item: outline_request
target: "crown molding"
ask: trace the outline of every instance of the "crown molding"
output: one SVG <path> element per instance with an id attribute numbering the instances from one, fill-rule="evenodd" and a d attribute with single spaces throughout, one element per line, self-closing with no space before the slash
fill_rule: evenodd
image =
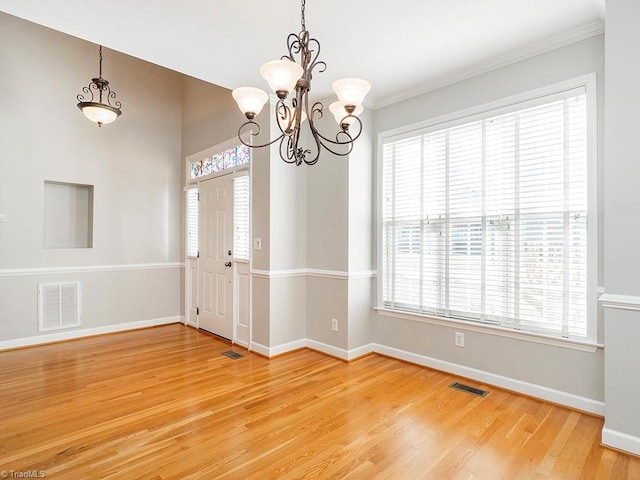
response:
<path id="1" fill-rule="evenodd" d="M 434 91 L 489 72 L 508 66 L 533 57 L 603 34 L 606 28 L 603 21 L 594 22 L 530 45 L 506 53 L 474 65 L 467 69 L 450 74 L 412 89 L 407 89 L 397 94 L 386 96 L 376 100 L 371 98 L 368 103 L 368 107 L 375 110 Z"/>

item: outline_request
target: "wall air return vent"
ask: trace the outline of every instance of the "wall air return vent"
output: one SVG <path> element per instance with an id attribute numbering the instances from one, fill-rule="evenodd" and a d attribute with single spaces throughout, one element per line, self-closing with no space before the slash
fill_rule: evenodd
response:
<path id="1" fill-rule="evenodd" d="M 77 326 L 81 325 L 80 298 L 80 286 L 79 282 L 67 282 L 63 283 L 38 283 L 38 311 L 39 331 L 47 331 L 60 329 Z"/>

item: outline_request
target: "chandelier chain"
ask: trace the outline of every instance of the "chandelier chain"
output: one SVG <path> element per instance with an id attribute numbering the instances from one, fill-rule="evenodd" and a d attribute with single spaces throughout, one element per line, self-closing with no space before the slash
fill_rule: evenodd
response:
<path id="1" fill-rule="evenodd" d="M 102 52 L 102 45 L 100 45 L 99 48 L 99 78 L 103 77 L 102 76 L 102 63 L 103 59 Z"/>
<path id="2" fill-rule="evenodd" d="M 301 0 L 301 21 L 302 31 L 306 31 L 305 13 L 306 1 L 307 0 Z"/>

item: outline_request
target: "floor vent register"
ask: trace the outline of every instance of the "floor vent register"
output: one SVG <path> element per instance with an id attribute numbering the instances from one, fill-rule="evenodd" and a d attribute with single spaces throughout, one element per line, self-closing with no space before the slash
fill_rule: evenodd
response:
<path id="1" fill-rule="evenodd" d="M 224 355 L 234 360 L 245 357 L 241 354 L 230 350 L 231 351 L 226 351 L 222 353 Z"/>
<path id="2" fill-rule="evenodd" d="M 485 390 L 480 389 L 463 384 L 456 382 L 455 382 L 450 385 L 451 389 L 452 388 L 470 393 L 478 396 L 485 397 L 489 392 Z"/>

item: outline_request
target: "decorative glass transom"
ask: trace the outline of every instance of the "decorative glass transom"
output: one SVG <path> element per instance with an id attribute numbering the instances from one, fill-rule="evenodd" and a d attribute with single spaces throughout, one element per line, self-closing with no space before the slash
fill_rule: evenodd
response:
<path id="1" fill-rule="evenodd" d="M 243 145 L 239 145 L 224 151 L 191 163 L 190 174 L 191 179 L 201 177 L 241 165 L 249 163 L 250 159 L 250 147 Z"/>

